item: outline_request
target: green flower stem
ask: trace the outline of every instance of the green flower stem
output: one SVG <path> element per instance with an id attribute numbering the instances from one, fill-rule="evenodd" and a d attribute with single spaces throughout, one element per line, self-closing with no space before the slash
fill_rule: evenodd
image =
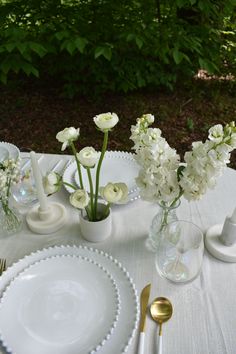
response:
<path id="1" fill-rule="evenodd" d="M 63 181 L 62 184 L 66 185 L 75 190 L 77 190 L 77 188 L 69 183 Z"/>
<path id="2" fill-rule="evenodd" d="M 71 142 L 71 146 L 70 144 L 73 154 L 74 154 L 77 166 L 78 173 L 79 175 L 80 185 L 81 189 L 85 189 L 84 188 L 82 177 L 81 168 L 80 163 L 77 157 L 77 152 L 73 142 Z"/>
<path id="3" fill-rule="evenodd" d="M 170 207 L 174 206 L 176 202 L 180 199 L 184 192 L 181 188 L 179 195 L 178 194 L 178 198 L 177 196 L 174 200 L 170 205 Z"/>
<path id="4" fill-rule="evenodd" d="M 9 231 L 13 230 L 18 228 L 18 227 L 21 223 L 21 222 L 15 214 L 9 207 L 8 202 L 9 202 L 8 199 L 5 201 L 1 198 L 0 199 L 2 206 L 2 208 L 6 216 L 5 221 L 6 229 Z"/>
<path id="5" fill-rule="evenodd" d="M 88 220 L 91 221 L 92 217 L 92 215 L 88 207 L 85 208 L 87 214 Z"/>
<path id="6" fill-rule="evenodd" d="M 89 182 L 90 188 L 90 198 L 91 214 L 92 220 L 90 221 L 95 221 L 95 217 L 94 208 L 93 199 L 94 195 L 93 188 L 93 184 L 91 174 L 90 168 L 88 167 L 86 168 Z"/>
<path id="7" fill-rule="evenodd" d="M 7 191 L 6 196 L 9 197 L 10 195 L 11 180 L 11 178 L 10 176 L 7 180 Z"/>
<path id="8" fill-rule="evenodd" d="M 102 149 L 100 157 L 98 163 L 96 173 L 96 187 L 95 191 L 94 206 L 94 211 L 95 219 L 97 216 L 97 203 L 98 199 L 99 185 L 100 171 L 103 159 L 107 148 L 108 138 L 108 130 L 105 130 L 104 133 L 104 137 Z"/>
<path id="9" fill-rule="evenodd" d="M 104 217 L 105 219 L 108 215 L 110 206 L 110 204 L 109 202 L 106 206 L 105 210 L 104 211 Z"/>

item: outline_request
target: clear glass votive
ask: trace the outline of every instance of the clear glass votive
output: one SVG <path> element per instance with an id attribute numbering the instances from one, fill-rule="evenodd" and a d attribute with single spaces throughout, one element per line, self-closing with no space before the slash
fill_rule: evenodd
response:
<path id="1" fill-rule="evenodd" d="M 168 224 L 163 230 L 159 245 L 156 252 L 156 267 L 159 275 L 173 282 L 182 283 L 191 281 L 199 275 L 201 269 L 203 257 L 204 249 L 203 234 L 201 230 L 198 226 L 191 222 L 180 220 Z"/>
<path id="2" fill-rule="evenodd" d="M 20 179 L 18 183 L 12 186 L 12 195 L 16 202 L 21 206 L 22 206 L 26 207 L 31 206 L 36 202 L 38 201 L 36 188 L 30 161 L 29 159 L 22 159 L 21 166 Z"/>

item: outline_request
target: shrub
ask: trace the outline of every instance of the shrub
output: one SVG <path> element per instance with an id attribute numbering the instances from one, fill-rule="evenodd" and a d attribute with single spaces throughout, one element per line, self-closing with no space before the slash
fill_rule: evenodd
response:
<path id="1" fill-rule="evenodd" d="M 84 0 L 72 1 L 46 0 L 42 1 L 30 0 L 26 2 L 22 0 L 8 1 L 0 1 L 0 81 L 5 84 L 11 73 L 30 75 L 42 78 L 49 77 L 63 83 L 65 92 L 71 97 L 77 92 L 87 93 L 103 91 L 121 91 L 125 92 L 149 86 L 164 86 L 172 88 L 176 81 L 191 77 L 200 67 L 211 73 L 219 73 L 223 64 L 227 61 L 235 68 L 236 29 L 234 24 L 236 7 L 233 0 L 168 0 L 164 2 L 147 0 L 119 0 Z"/>

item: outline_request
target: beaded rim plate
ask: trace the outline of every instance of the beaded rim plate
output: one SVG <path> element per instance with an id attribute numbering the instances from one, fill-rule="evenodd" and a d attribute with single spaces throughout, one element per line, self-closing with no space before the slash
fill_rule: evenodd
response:
<path id="1" fill-rule="evenodd" d="M 17 159 L 20 155 L 20 151 L 17 146 L 16 146 L 13 144 L 6 142 L 0 142 L 0 147 L 2 147 L 7 150 L 9 154 L 9 158 Z"/>
<path id="2" fill-rule="evenodd" d="M 138 175 L 139 171 L 139 167 L 131 153 L 118 151 L 107 151 L 104 158 L 102 166 L 102 172 L 100 176 L 100 186 L 105 186 L 109 182 L 115 183 L 120 182 L 127 183 L 129 196 L 138 190 L 135 179 Z M 63 181 L 72 184 L 76 183 L 78 187 L 80 186 L 78 173 L 76 169 L 76 163 L 74 160 L 65 170 L 63 176 Z M 81 170 L 85 189 L 89 191 L 89 185 L 86 171 L 82 166 Z M 91 169 L 92 180 L 94 181 L 95 177 L 96 169 Z M 68 186 L 64 186 L 69 193 L 73 193 L 73 189 Z"/>
<path id="3" fill-rule="evenodd" d="M 137 292 L 129 274 L 120 262 L 119 262 L 110 255 L 102 251 L 84 246 L 64 246 L 63 245 L 43 249 L 23 258 L 16 263 L 15 263 L 4 272 L 0 278 L 0 294 L 4 292 L 5 288 L 9 285 L 10 281 L 26 268 L 38 261 L 50 257 L 58 255 L 71 255 L 87 257 L 102 265 L 112 276 L 117 286 L 120 298 L 120 311 L 117 323 L 110 338 L 99 350 L 99 354 L 120 354 L 126 353 L 135 333 L 137 327 L 139 315 L 139 305 Z"/>
<path id="4" fill-rule="evenodd" d="M 73 354 L 77 351 L 84 353 L 96 353 L 109 339 L 116 326 L 120 310 L 120 303 L 118 289 L 113 277 L 103 266 L 92 259 L 87 257 L 72 255 L 58 255 L 37 261 L 31 265 L 14 278 L 3 294 L 0 304 L 0 337 L 8 352 L 23 354 L 31 353 L 40 354 Z"/>

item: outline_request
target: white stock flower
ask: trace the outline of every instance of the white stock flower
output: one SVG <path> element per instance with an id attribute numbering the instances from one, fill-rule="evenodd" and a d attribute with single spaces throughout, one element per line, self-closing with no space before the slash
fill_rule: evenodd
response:
<path id="1" fill-rule="evenodd" d="M 99 153 L 92 147 L 84 147 L 78 154 L 77 152 L 77 157 L 80 163 L 85 167 L 94 167 L 98 161 L 99 157 Z"/>
<path id="2" fill-rule="evenodd" d="M 81 189 L 77 190 L 71 194 L 69 199 L 72 206 L 79 209 L 84 209 L 89 203 L 89 198 L 88 194 L 85 190 Z"/>
<path id="3" fill-rule="evenodd" d="M 141 117 L 149 124 L 152 124 L 154 121 L 155 120 L 154 115 L 150 114 L 145 114 Z"/>
<path id="4" fill-rule="evenodd" d="M 106 200 L 109 203 L 117 203 L 121 204 L 126 203 L 128 194 L 128 188 L 126 184 L 124 183 L 109 183 L 104 187 L 100 187 L 99 191 L 102 198 Z"/>
<path id="5" fill-rule="evenodd" d="M 218 144 L 218 143 L 222 142 L 224 135 L 223 126 L 220 124 L 218 124 L 214 126 L 209 129 L 209 134 L 208 136 L 209 140 L 213 141 L 213 142 Z"/>
<path id="6" fill-rule="evenodd" d="M 236 133 L 235 122 L 231 122 L 224 127 L 220 124 L 216 125 L 209 129 L 209 139 L 204 142 L 199 141 L 192 143 L 192 150 L 185 153 L 183 168 L 178 176 L 177 172 L 180 166 L 181 168 L 180 157 L 169 145 L 161 135 L 161 131 L 156 128 L 149 128 L 149 124 L 152 122 L 153 118 L 148 115 L 144 115 L 137 119 L 137 124 L 131 127 L 131 135 L 130 139 L 134 141 L 135 158 L 141 169 L 136 180 L 137 185 L 140 189 L 140 194 L 142 198 L 149 201 L 170 203 L 177 199 L 182 195 L 188 200 L 196 200 L 201 198 L 208 188 L 213 188 L 216 183 L 216 178 L 221 175 L 224 168 L 230 160 L 230 154 L 236 147 Z"/>
<path id="7" fill-rule="evenodd" d="M 65 128 L 65 129 L 57 133 L 56 138 L 59 142 L 63 143 L 61 150 L 64 151 L 70 144 L 70 142 L 75 141 L 77 140 L 79 136 L 79 132 L 80 130 L 79 128 L 77 129 L 73 127 L 68 127 L 70 128 Z"/>
<path id="8" fill-rule="evenodd" d="M 53 194 L 60 190 L 61 184 L 61 176 L 55 172 L 51 171 L 53 172 L 49 172 L 46 176 L 43 177 L 43 184 L 44 190 L 46 194 Z"/>
<path id="9" fill-rule="evenodd" d="M 114 113 L 113 113 L 107 112 L 109 113 L 103 113 L 98 115 L 93 118 L 95 123 L 100 130 L 104 131 L 108 130 L 112 128 L 117 124 L 119 120 L 118 116 Z"/>

